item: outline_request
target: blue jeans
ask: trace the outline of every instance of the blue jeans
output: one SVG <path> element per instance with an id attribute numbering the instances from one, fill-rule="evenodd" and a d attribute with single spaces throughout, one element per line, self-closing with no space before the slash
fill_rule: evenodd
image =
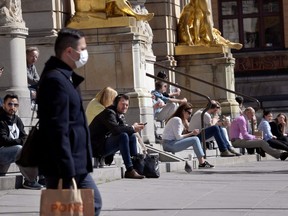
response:
<path id="1" fill-rule="evenodd" d="M 1 147 L 0 148 L 0 173 L 5 174 L 9 168 L 10 164 L 16 162 L 19 158 L 21 153 L 22 147 L 21 145 L 13 145 L 15 146 Z M 19 169 L 25 180 L 31 181 L 35 181 L 37 177 L 38 173 L 38 168 L 34 167 L 23 167 L 18 165 Z"/>
<path id="2" fill-rule="evenodd" d="M 189 137 L 179 140 L 163 140 L 163 149 L 166 151 L 174 153 L 177 152 L 184 150 L 191 146 L 192 146 L 195 153 L 198 159 L 202 158 L 204 155 L 204 154 L 199 138 L 196 136 L 191 136 L 193 137 Z"/>
<path id="3" fill-rule="evenodd" d="M 0 147 L 0 165 L 9 165 L 17 160 L 20 155 L 22 147 L 21 145 L 13 145 L 15 146 L 4 147 Z"/>
<path id="4" fill-rule="evenodd" d="M 95 216 L 101 215 L 100 214 L 100 213 L 102 206 L 102 201 L 100 193 L 91 175 L 89 174 L 84 174 L 82 175 L 78 175 L 74 176 L 77 186 L 80 189 L 93 189 L 94 191 L 94 198 Z M 56 189 L 58 188 L 59 178 L 57 177 L 51 177 L 45 176 L 46 182 L 46 188 L 49 189 Z M 72 178 L 66 179 L 64 178 L 62 187 L 66 189 L 71 187 L 72 184 L 71 179 Z"/>
<path id="5" fill-rule="evenodd" d="M 120 150 L 126 169 L 133 167 L 131 156 L 133 156 L 137 155 L 137 139 L 135 134 L 130 135 L 130 137 L 127 133 L 123 132 L 118 135 L 114 136 L 112 135 L 106 139 L 104 153 L 104 157 L 115 153 Z"/>
<path id="6" fill-rule="evenodd" d="M 219 148 L 220 152 L 223 152 L 230 148 L 230 146 L 225 136 L 225 135 L 220 127 L 216 125 L 212 126 L 211 126 L 204 129 L 205 131 L 205 139 L 208 139 L 214 136 L 215 139 Z M 201 133 L 200 133 L 197 135 L 201 141 Z"/>

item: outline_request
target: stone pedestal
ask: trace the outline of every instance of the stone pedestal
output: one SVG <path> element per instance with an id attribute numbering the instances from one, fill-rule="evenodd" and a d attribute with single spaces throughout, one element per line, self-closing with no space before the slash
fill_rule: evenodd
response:
<path id="1" fill-rule="evenodd" d="M 4 67 L 4 72 L 0 80 L 1 91 L 0 93 L 2 98 L 8 93 L 13 93 L 18 95 L 20 105 L 18 113 L 21 118 L 30 118 L 31 114 L 31 110 L 30 93 L 27 86 L 26 56 L 26 52 L 25 39 L 28 34 L 28 29 L 22 24 L 16 24 L 14 25 L 0 26 L 0 48 L 2 51 L 0 55 L 1 63 Z"/>
<path id="2" fill-rule="evenodd" d="M 177 63 L 177 70 L 198 78 L 212 83 L 225 88 L 235 91 L 234 67 L 235 61 L 229 49 L 228 52 L 220 53 L 203 54 L 179 55 L 176 57 Z M 180 75 L 177 75 L 176 81 L 187 88 L 205 95 L 220 102 L 222 107 L 222 114 L 227 115 L 235 116 L 239 110 L 237 102 L 235 100 L 235 94 L 226 91 L 209 85 Z M 195 110 L 203 107 L 207 104 L 207 100 L 205 99 L 187 92 L 180 93 L 189 100 L 193 105 Z"/>
<path id="3" fill-rule="evenodd" d="M 86 36 L 86 41 L 88 46 L 89 60 L 87 64 L 82 68 L 78 72 L 85 77 L 85 81 L 81 88 L 85 106 L 95 95 L 99 91 L 104 87 L 109 86 L 115 89 L 120 93 L 128 93 L 131 97 L 129 109 L 126 117 L 129 124 L 136 122 L 149 122 L 142 134 L 144 141 L 151 142 L 155 140 L 154 135 L 153 112 L 151 95 L 148 91 L 154 88 L 154 80 L 146 76 L 146 73 L 154 74 L 154 67 L 155 57 L 152 51 L 146 48 L 148 38 L 137 25 L 135 18 L 131 17 L 125 17 L 130 20 L 131 26 L 110 28 L 88 29 L 83 30 Z"/>

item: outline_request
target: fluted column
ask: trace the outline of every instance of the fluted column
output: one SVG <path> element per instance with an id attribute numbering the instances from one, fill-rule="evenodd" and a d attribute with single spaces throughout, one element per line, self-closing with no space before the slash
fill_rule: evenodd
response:
<path id="1" fill-rule="evenodd" d="M 19 112 L 20 117 L 28 117 L 31 115 L 30 94 L 27 85 L 26 58 L 25 50 L 26 50 L 25 40 L 29 30 L 25 27 L 25 23 L 22 16 L 21 0 L 6 0 L 0 9 L 0 50 L 1 48 L 0 59 L 1 63 L 4 67 L 4 73 L 0 79 L 1 92 L 0 93 L 2 98 L 8 93 L 16 93 L 19 97 L 19 101 L 20 105 Z"/>

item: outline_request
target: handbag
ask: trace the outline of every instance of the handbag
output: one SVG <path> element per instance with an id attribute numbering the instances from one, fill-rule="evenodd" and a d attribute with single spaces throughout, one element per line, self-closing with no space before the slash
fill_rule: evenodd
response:
<path id="1" fill-rule="evenodd" d="M 144 174 L 146 178 L 158 178 L 160 177 L 159 162 L 159 155 L 157 154 L 147 154 L 144 160 L 145 165 L 144 166 Z"/>
<path id="2" fill-rule="evenodd" d="M 17 164 L 23 167 L 37 167 L 39 164 L 39 157 L 40 149 L 39 144 L 41 140 L 40 136 L 39 125 L 39 121 L 33 126 L 32 127 L 34 113 L 35 109 L 33 109 L 33 111 L 30 124 L 30 130 L 25 142 L 22 148 L 20 156 L 16 163 Z"/>
<path id="3" fill-rule="evenodd" d="M 41 191 L 40 208 L 40 216 L 94 216 L 94 193 L 93 189 L 78 189 L 74 178 L 72 178 L 73 187 L 70 189 L 62 189 L 62 179 L 59 180 L 58 187 L 57 189 L 47 189 Z"/>
<path id="4" fill-rule="evenodd" d="M 145 163 L 144 158 L 146 157 L 142 154 L 138 154 L 132 157 L 133 168 L 137 171 L 138 174 L 143 175 L 144 175 L 144 169 Z"/>

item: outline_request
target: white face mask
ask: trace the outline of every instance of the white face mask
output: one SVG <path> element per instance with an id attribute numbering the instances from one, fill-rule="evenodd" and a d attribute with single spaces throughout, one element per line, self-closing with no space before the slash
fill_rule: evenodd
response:
<path id="1" fill-rule="evenodd" d="M 85 50 L 80 51 L 80 56 L 79 60 L 76 60 L 76 61 L 73 59 L 77 68 L 79 68 L 83 66 L 87 63 L 89 55 L 88 56 L 88 52 L 85 48 Z M 70 57 L 71 59 L 73 58 L 71 57 Z M 76 52 L 78 52 L 77 50 Z"/>

